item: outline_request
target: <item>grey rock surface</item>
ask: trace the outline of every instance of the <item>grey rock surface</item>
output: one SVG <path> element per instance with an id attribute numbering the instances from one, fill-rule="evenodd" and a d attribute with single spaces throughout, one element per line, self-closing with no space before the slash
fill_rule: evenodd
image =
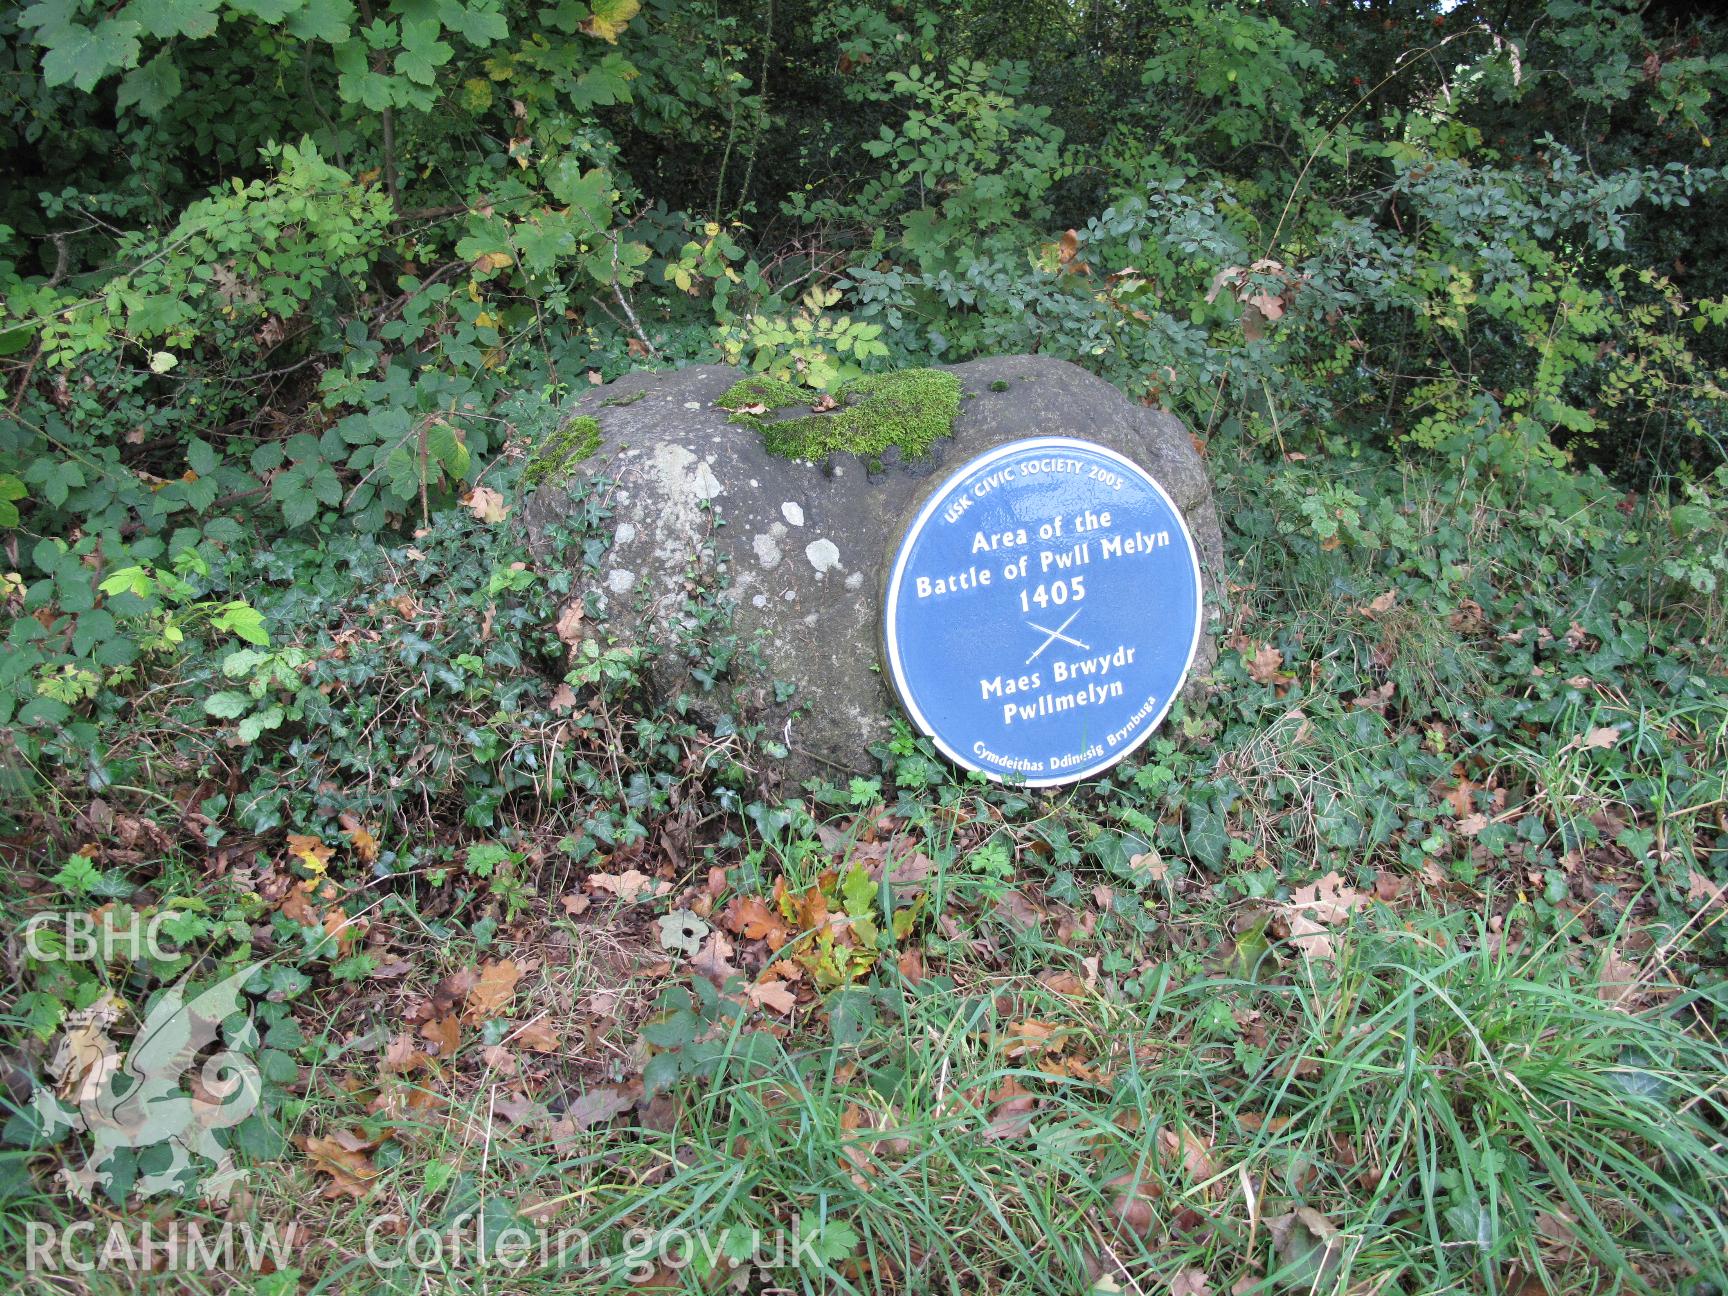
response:
<path id="1" fill-rule="evenodd" d="M 599 418 L 601 447 L 564 482 L 548 481 L 529 492 L 515 514 L 542 558 L 550 558 L 548 532 L 572 507 L 571 486 L 585 476 L 607 479 L 613 541 L 590 595 L 603 619 L 603 638 L 620 645 L 664 648 L 683 639 L 692 588 L 719 590 L 740 635 L 757 640 L 766 674 L 747 666 L 734 673 L 731 696 L 703 695 L 677 651 L 658 653 L 651 685 L 664 699 L 683 693 L 712 708 L 756 720 L 791 752 L 780 772 L 792 783 L 815 774 L 834 779 L 877 768 L 868 748 L 886 738 L 898 709 L 879 667 L 882 588 L 893 545 L 927 493 L 958 466 L 998 444 L 1035 435 L 1067 435 L 1099 442 L 1143 464 L 1179 505 L 1199 547 L 1209 609 L 1222 579 L 1222 540 L 1208 474 L 1185 425 L 1173 416 L 1135 404 L 1110 384 L 1069 362 L 1035 356 L 1006 356 L 951 366 L 964 391 L 954 432 L 920 460 L 884 463 L 875 471 L 850 454 L 815 463 L 783 459 L 765 451 L 755 430 L 729 422 L 729 413 L 714 403 L 742 374 L 724 365 L 628 375 L 586 394 L 573 412 Z M 1215 634 L 1204 631 L 1189 688 L 1216 660 Z M 776 703 L 773 680 L 797 686 L 790 702 Z"/>

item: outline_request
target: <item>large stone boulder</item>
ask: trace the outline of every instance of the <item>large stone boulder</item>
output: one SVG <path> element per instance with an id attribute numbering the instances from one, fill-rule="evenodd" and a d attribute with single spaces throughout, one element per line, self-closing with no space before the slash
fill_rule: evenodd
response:
<path id="1" fill-rule="evenodd" d="M 812 414 L 809 404 L 776 410 L 773 383 L 741 388 L 739 370 L 717 366 L 629 375 L 585 395 L 565 427 L 528 466 L 519 517 L 542 556 L 584 478 L 605 478 L 613 544 L 588 592 L 601 620 L 595 634 L 613 643 L 657 650 L 651 686 L 666 699 L 683 693 L 714 709 L 766 723 L 766 736 L 789 749 L 782 773 L 795 782 L 816 773 L 832 779 L 876 768 L 868 747 L 885 739 L 898 709 L 879 667 L 881 602 L 890 549 L 928 491 L 953 469 L 999 443 L 1039 435 L 1068 435 L 1096 441 L 1141 463 L 1166 489 L 1182 511 L 1200 549 L 1209 605 L 1222 580 L 1222 543 L 1208 475 L 1186 427 L 1173 416 L 1135 404 L 1109 384 L 1076 365 L 1034 355 L 976 360 L 946 369 L 960 385 L 951 435 L 939 435 L 954 404 L 952 383 L 861 386 L 829 413 Z M 767 671 L 736 670 L 722 695 L 703 694 L 675 646 L 689 638 L 692 589 L 714 592 L 728 608 L 736 632 L 756 642 Z M 1214 636 L 1203 632 L 1194 676 L 1207 672 L 1217 656 Z M 834 443 L 865 447 L 862 455 L 827 449 Z"/>

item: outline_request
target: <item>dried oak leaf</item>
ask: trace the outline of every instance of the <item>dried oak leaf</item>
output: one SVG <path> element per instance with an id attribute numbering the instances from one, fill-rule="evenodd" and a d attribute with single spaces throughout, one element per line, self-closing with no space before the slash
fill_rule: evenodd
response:
<path id="1" fill-rule="evenodd" d="M 728 930 L 749 940 L 764 940 L 772 951 L 777 951 L 791 939 L 792 933 L 779 913 L 773 909 L 760 897 L 736 897 L 722 914 L 721 922 Z"/>
<path id="2" fill-rule="evenodd" d="M 624 903 L 632 903 L 640 899 L 656 897 L 670 892 L 671 884 L 663 880 L 654 879 L 635 869 L 616 875 L 601 873 L 591 874 L 585 881 L 590 891 L 605 891 Z"/>
<path id="3" fill-rule="evenodd" d="M 1248 674 L 1254 682 L 1262 684 L 1275 684 L 1292 678 L 1283 672 L 1283 656 L 1280 650 L 1269 644 L 1262 644 L 1245 663 Z"/>
<path id="4" fill-rule="evenodd" d="M 514 994 L 516 985 L 521 975 L 521 967 L 513 960 L 489 961 L 482 965 L 475 983 L 466 996 L 462 1018 L 466 1024 L 477 1025 L 489 1019 L 505 1015 Z"/>
<path id="5" fill-rule="evenodd" d="M 690 959 L 688 967 L 717 986 L 724 986 L 728 979 L 739 974 L 739 969 L 729 961 L 736 951 L 735 945 L 720 930 L 712 930 L 699 952 Z"/>
<path id="6" fill-rule="evenodd" d="M 982 1135 L 985 1140 L 998 1140 L 1018 1138 L 1030 1132 L 1032 1118 L 1037 1108 L 1038 1098 L 1011 1076 L 989 1097 L 992 1104 L 991 1118 Z"/>
<path id="7" fill-rule="evenodd" d="M 573 647 L 581 641 L 584 612 L 582 601 L 578 599 L 570 602 L 562 609 L 554 627 L 557 637 L 564 643 Z"/>
<path id="8" fill-rule="evenodd" d="M 434 1046 L 437 1058 L 447 1061 L 455 1055 L 460 1035 L 460 1023 L 455 1015 L 432 1018 L 420 1026 L 420 1035 Z"/>
<path id="9" fill-rule="evenodd" d="M 571 1128 L 572 1132 L 579 1132 L 592 1126 L 612 1119 L 630 1109 L 635 1103 L 635 1097 L 626 1091 L 616 1087 L 598 1087 L 585 1092 L 569 1103 L 562 1118 Z"/>
<path id="10" fill-rule="evenodd" d="M 289 855 L 315 875 L 324 875 L 333 854 L 333 848 L 324 845 L 318 836 L 303 834 L 288 834 Z"/>
<path id="11" fill-rule="evenodd" d="M 398 1033 L 387 1045 L 380 1064 L 380 1071 L 386 1074 L 404 1074 L 431 1063 L 428 1055 L 417 1047 L 411 1034 L 405 1031 Z"/>
<path id="12" fill-rule="evenodd" d="M 1314 883 L 1296 889 L 1289 900 L 1278 908 L 1288 928 L 1290 941 L 1308 958 L 1330 959 L 1334 952 L 1326 926 L 1344 921 L 1352 910 L 1367 902 L 1369 897 L 1347 885 L 1335 870 Z"/>
<path id="13" fill-rule="evenodd" d="M 786 981 L 778 979 L 754 983 L 747 987 L 746 993 L 752 1004 L 759 1008 L 765 1007 L 784 1015 L 790 1014 L 796 1005 L 796 997 L 789 989 Z"/>
<path id="14" fill-rule="evenodd" d="M 1714 882 L 1695 870 L 1689 870 L 1688 899 L 1706 906 L 1713 903 L 1721 903 L 1724 899 L 1724 886 Z"/>
<path id="15" fill-rule="evenodd" d="M 1166 1155 L 1180 1160 L 1189 1177 L 1197 1183 L 1207 1183 L 1217 1176 L 1217 1169 L 1208 1144 L 1190 1130 L 1165 1127 L 1159 1130 L 1158 1141 L 1161 1151 Z"/>
<path id="16" fill-rule="evenodd" d="M 522 1026 L 511 1036 L 511 1041 L 521 1048 L 538 1053 L 554 1053 L 559 1047 L 559 1035 L 544 1019 L 537 1019 Z"/>
<path id="17" fill-rule="evenodd" d="M 496 490 L 486 486 L 476 486 L 462 503 L 478 521 L 488 524 L 495 524 L 503 521 L 509 512 L 504 496 Z"/>
<path id="18" fill-rule="evenodd" d="M 370 1182 L 379 1172 L 365 1151 L 345 1145 L 350 1141 L 332 1137 L 301 1136 L 299 1143 L 315 1170 L 331 1177 L 331 1183 L 324 1188 L 322 1195 L 327 1198 L 349 1196 L 359 1200 L 370 1192 Z"/>

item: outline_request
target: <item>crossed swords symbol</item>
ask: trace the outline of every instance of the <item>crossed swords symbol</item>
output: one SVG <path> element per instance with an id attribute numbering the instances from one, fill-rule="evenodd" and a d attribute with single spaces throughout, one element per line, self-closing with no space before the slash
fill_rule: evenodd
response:
<path id="1" fill-rule="evenodd" d="M 1029 665 L 1049 647 L 1052 642 L 1059 640 L 1086 651 L 1090 646 L 1064 633 L 1083 609 L 1077 609 L 1059 627 L 1053 630 L 1032 621 L 1026 623 L 1029 627 L 1047 636 L 1044 640 L 1026 660 L 1025 665 Z"/>

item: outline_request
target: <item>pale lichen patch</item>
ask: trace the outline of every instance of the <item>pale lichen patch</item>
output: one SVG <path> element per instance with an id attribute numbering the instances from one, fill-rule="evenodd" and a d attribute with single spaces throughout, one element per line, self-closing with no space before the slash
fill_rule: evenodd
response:
<path id="1" fill-rule="evenodd" d="M 835 543 L 825 537 L 812 542 L 805 547 L 805 556 L 819 575 L 840 565 L 840 552 Z"/>

